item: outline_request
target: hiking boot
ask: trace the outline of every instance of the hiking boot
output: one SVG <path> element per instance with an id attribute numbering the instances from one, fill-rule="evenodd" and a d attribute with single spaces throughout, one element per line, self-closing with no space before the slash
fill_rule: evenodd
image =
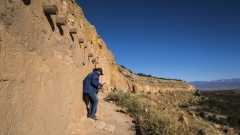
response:
<path id="1" fill-rule="evenodd" d="M 98 119 L 95 117 L 91 117 L 91 119 L 96 120 Z"/>

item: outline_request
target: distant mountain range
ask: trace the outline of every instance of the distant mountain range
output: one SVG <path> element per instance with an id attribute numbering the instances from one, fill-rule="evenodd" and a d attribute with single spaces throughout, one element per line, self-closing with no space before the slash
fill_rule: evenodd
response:
<path id="1" fill-rule="evenodd" d="M 198 81 L 190 82 L 188 83 L 194 85 L 196 89 L 205 90 L 225 90 L 236 89 L 240 89 L 240 78 L 235 78 L 231 79 L 224 79 L 212 81 Z"/>

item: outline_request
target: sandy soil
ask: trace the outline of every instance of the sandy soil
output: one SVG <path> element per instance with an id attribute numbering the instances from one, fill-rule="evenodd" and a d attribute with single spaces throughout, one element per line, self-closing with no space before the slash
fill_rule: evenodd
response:
<path id="1" fill-rule="evenodd" d="M 132 123 L 133 118 L 129 117 L 128 115 L 117 111 L 121 107 L 117 107 L 114 103 L 110 103 L 106 101 L 100 101 L 97 113 L 98 119 L 99 120 L 95 121 L 89 118 L 85 120 L 89 121 L 86 123 L 86 127 L 90 127 L 87 129 L 86 128 L 87 134 L 88 135 L 135 135 L 136 133 L 135 129 L 135 125 L 136 124 Z M 100 130 L 102 129 L 97 129 L 96 126 L 99 121 L 102 121 L 106 123 L 106 125 L 115 125 L 116 128 L 114 129 L 112 133 L 108 131 Z"/>

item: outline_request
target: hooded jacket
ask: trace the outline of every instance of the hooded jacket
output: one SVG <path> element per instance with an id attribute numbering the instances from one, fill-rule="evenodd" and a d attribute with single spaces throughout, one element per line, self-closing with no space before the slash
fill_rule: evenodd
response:
<path id="1" fill-rule="evenodd" d="M 98 93 L 98 87 L 103 85 L 99 82 L 99 77 L 100 75 L 96 72 L 98 71 L 95 71 L 87 75 L 83 81 L 83 93 Z"/>

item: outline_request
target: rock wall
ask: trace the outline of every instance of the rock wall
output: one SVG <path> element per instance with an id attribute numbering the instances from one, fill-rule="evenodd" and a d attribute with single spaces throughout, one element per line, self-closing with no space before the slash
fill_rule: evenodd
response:
<path id="1" fill-rule="evenodd" d="M 168 91 L 194 91 L 195 89 L 196 88 L 192 85 L 191 85 L 184 81 L 171 79 L 173 80 L 165 79 L 154 78 L 152 77 L 140 76 L 130 72 L 129 70 L 125 69 L 120 66 L 118 66 L 116 70 L 115 68 L 116 75 L 118 72 L 118 76 L 120 76 L 118 80 L 119 81 L 120 79 L 120 83 L 116 84 L 118 85 L 116 86 L 125 91 L 128 91 L 136 93 L 144 92 L 150 94 L 150 93 L 154 93 Z"/>
<path id="2" fill-rule="evenodd" d="M 33 135 L 52 134 L 57 135 L 64 134 L 68 134 L 72 127 L 78 125 L 82 126 L 80 120 L 86 116 L 85 104 L 82 100 L 82 81 L 87 74 L 95 67 L 102 67 L 104 72 L 104 76 L 100 77 L 100 81 L 105 83 L 109 90 L 115 86 L 122 90 L 139 91 L 144 89 L 155 90 L 157 86 L 150 85 L 146 86 L 142 83 L 136 83 L 118 71 L 119 69 L 114 60 L 114 55 L 107 48 L 104 42 L 97 33 L 95 27 L 86 20 L 80 7 L 76 4 L 74 0 L 53 0 L 50 2 L 47 0 L 36 1 L 28 0 L 1 0 L 0 3 L 0 109 L 0 134 L 35 134 Z M 164 88 L 171 87 L 170 85 Z M 158 87 L 157 90 L 162 90 Z M 184 86 L 183 89 L 188 88 Z"/>
<path id="3" fill-rule="evenodd" d="M 0 5 L 0 59 L 0 115 L 1 119 L 0 124 L 0 134 L 32 134 L 36 135 L 49 134 L 56 134 L 58 135 L 66 133 L 70 126 L 86 114 L 85 105 L 82 100 L 82 79 L 96 66 L 104 67 L 106 76 L 100 79 L 106 81 L 109 77 L 108 63 L 114 59 L 107 56 L 112 54 L 107 49 L 105 43 L 101 40 L 93 26 L 85 19 L 81 10 L 73 1 L 64 1 L 54 0 L 50 3 L 48 0 L 38 1 L 17 0 L 11 1 L 5 0 L 1 0 Z M 58 9 L 57 15 L 51 14 L 44 14 L 42 5 L 52 5 L 55 4 Z M 56 22 L 58 15 L 66 16 L 66 23 L 57 27 Z M 75 28 L 77 33 L 70 34 L 71 28 Z M 89 57 L 91 53 L 94 57 Z M 99 60 L 99 64 L 95 63 Z"/>

